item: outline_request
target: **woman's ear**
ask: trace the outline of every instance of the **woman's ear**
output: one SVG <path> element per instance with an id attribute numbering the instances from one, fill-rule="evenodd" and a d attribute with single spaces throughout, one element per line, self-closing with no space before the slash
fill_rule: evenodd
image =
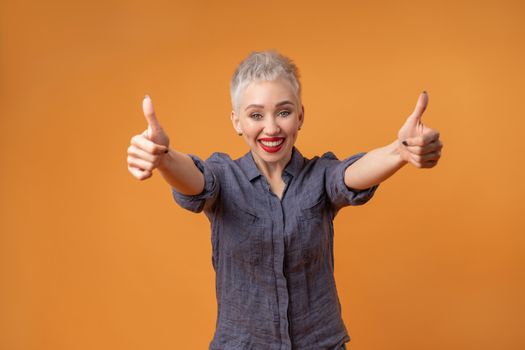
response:
<path id="1" fill-rule="evenodd" d="M 304 122 L 304 116 L 305 112 L 304 109 L 304 105 L 301 105 L 301 112 L 299 118 L 299 128 L 297 129 L 301 129 L 302 126 Z"/>
<path id="2" fill-rule="evenodd" d="M 242 134 L 242 130 L 240 126 L 240 121 L 239 117 L 235 112 L 233 109 L 231 113 L 231 118 L 232 124 L 237 134 Z"/>

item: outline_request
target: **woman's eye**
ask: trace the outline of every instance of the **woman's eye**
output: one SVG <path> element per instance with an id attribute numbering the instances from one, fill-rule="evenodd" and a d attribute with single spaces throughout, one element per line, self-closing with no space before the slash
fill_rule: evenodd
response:
<path id="1" fill-rule="evenodd" d="M 257 120 L 261 119 L 262 117 L 262 115 L 258 113 L 254 113 L 250 115 L 251 118 Z"/>
<path id="2" fill-rule="evenodd" d="M 285 117 L 291 114 L 290 113 L 289 111 L 288 111 L 282 111 L 278 114 Z"/>

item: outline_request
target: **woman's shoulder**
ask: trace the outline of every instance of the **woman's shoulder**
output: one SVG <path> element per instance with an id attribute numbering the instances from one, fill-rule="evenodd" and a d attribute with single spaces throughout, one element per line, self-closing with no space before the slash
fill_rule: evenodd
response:
<path id="1" fill-rule="evenodd" d="M 327 161 L 334 160 L 339 160 L 339 159 L 334 152 L 330 151 L 326 151 L 320 155 L 317 154 L 315 155 L 311 158 L 306 158 L 307 162 L 319 163 L 323 163 Z"/>
<path id="2" fill-rule="evenodd" d="M 232 158 L 228 153 L 222 152 L 213 152 L 206 160 L 206 162 L 210 162 L 238 167 L 242 164 L 246 165 L 245 163 L 249 162 L 252 158 L 250 152 L 248 152 L 243 155 L 236 158 Z"/>
<path id="3" fill-rule="evenodd" d="M 320 158 L 323 159 L 327 159 L 336 160 L 340 159 L 335 155 L 335 153 L 331 151 L 327 151 L 321 155 Z"/>
<path id="4" fill-rule="evenodd" d="M 320 158 L 324 160 L 342 160 L 355 157 L 359 157 L 365 154 L 367 152 L 358 152 L 352 153 L 344 158 L 341 158 L 337 157 L 335 153 L 331 151 L 325 151 Z"/>
<path id="5" fill-rule="evenodd" d="M 230 162 L 233 160 L 232 159 L 229 154 L 222 152 L 214 152 L 205 160 L 207 161 L 224 163 L 225 162 Z"/>
<path id="6" fill-rule="evenodd" d="M 340 158 L 332 151 L 326 151 L 320 156 L 315 156 L 307 161 L 311 166 L 320 167 L 330 167 L 335 166 L 341 163 L 345 163 L 354 161 L 359 158 L 363 156 L 367 152 L 358 152 L 352 153 L 346 157 Z"/>

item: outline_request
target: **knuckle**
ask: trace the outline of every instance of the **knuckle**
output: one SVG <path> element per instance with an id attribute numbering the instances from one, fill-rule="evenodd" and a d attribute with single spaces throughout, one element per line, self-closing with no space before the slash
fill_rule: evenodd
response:
<path id="1" fill-rule="evenodd" d="M 152 144 L 148 143 L 146 150 L 150 155 L 154 155 L 155 153 L 155 148 Z"/>
<path id="2" fill-rule="evenodd" d="M 136 179 L 140 179 L 141 175 L 140 176 L 140 172 L 137 168 L 130 166 L 128 166 L 128 168 L 129 172 L 133 175 L 132 176 L 136 178 Z"/>
<path id="3" fill-rule="evenodd" d="M 141 176 L 141 180 L 145 180 L 151 177 L 152 173 L 149 171 L 144 171 Z"/>

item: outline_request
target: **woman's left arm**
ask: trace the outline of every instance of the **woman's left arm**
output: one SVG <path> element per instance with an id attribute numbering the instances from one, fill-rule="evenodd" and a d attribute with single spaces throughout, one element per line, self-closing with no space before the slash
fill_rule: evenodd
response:
<path id="1" fill-rule="evenodd" d="M 431 168 L 435 166 L 441 157 L 441 150 L 444 144 L 439 140 L 439 131 L 426 127 L 421 121 L 422 114 L 425 110 L 428 103 L 428 95 L 424 90 L 420 95 L 414 111 L 408 118 L 398 133 L 398 139 L 386 146 L 375 149 L 370 151 L 346 169 L 344 180 L 347 187 L 359 190 L 369 188 L 380 183 L 390 177 L 398 170 L 408 163 L 412 164 L 418 168 Z"/>

